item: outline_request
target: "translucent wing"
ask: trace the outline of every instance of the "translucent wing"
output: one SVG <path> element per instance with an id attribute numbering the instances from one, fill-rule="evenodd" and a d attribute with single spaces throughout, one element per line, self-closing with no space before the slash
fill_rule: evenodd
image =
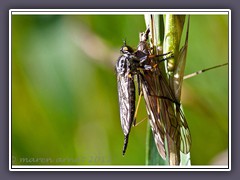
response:
<path id="1" fill-rule="evenodd" d="M 135 109 L 135 88 L 133 76 L 131 74 L 128 67 L 127 67 L 129 62 L 127 58 L 123 56 L 121 56 L 118 61 L 116 67 L 117 73 L 118 93 L 119 104 L 121 125 L 124 135 L 124 141 L 123 154 L 124 156 L 127 147 L 129 135 L 133 121 L 134 117 Z"/>
<path id="2" fill-rule="evenodd" d="M 157 148 L 160 155 L 163 159 L 166 159 L 166 155 L 164 143 L 164 139 L 166 131 L 165 130 L 165 126 L 164 122 L 159 119 L 161 119 L 160 115 L 159 98 L 150 94 L 153 94 L 153 91 L 149 88 L 149 84 L 148 79 L 150 82 L 150 84 L 154 85 L 153 81 L 149 79 L 151 77 L 149 76 L 141 76 L 142 87 L 143 95 L 145 100 L 146 106 L 147 111 L 150 124 L 155 142 Z"/>
<path id="3" fill-rule="evenodd" d="M 166 80 L 158 70 L 159 78 L 159 80 L 161 89 L 164 94 L 164 96 L 170 97 L 171 100 L 173 100 L 172 105 L 171 107 L 174 108 L 167 111 L 168 112 L 171 110 L 175 112 L 173 115 L 174 115 L 173 121 L 169 121 L 172 123 L 168 124 L 174 128 L 175 122 L 177 126 L 176 125 L 175 129 L 180 135 L 180 149 L 183 153 L 187 154 L 190 150 L 191 142 L 191 137 L 189 128 L 185 117 L 180 104 L 175 96 L 173 91 L 168 84 Z M 171 131 L 168 131 L 169 127 L 167 127 L 167 131 L 170 133 L 170 137 L 174 137 L 173 134 L 175 134 Z M 175 143 L 178 139 L 173 138 L 173 139 Z M 165 108 L 164 105 L 162 108 Z M 162 112 L 164 112 L 164 109 L 163 110 Z"/>
<path id="4" fill-rule="evenodd" d="M 166 80 L 162 75 L 158 68 L 157 70 L 157 74 L 159 75 L 159 79 L 161 91 L 163 93 L 162 96 L 166 96 L 173 100 L 172 102 L 168 100 L 160 99 L 164 102 L 161 106 L 162 110 L 163 115 L 164 113 L 171 115 L 170 116 L 169 118 L 166 114 L 165 117 L 167 117 L 167 126 L 166 128 L 167 132 L 176 144 L 178 149 L 178 142 L 179 140 L 177 136 L 180 135 L 180 151 L 186 154 L 190 151 L 191 143 L 191 137 L 189 128 L 185 117 L 180 104 L 175 96 L 173 91 L 170 87 Z"/>
<path id="5" fill-rule="evenodd" d="M 150 123 L 153 133 L 156 145 L 160 155 L 165 159 L 165 153 L 164 142 L 165 138 L 170 137 L 174 143 L 175 149 L 180 150 L 185 154 L 189 152 L 191 144 L 191 140 L 190 133 L 186 120 L 178 102 L 176 99 L 174 94 L 170 87 L 158 68 L 154 68 L 153 70 L 149 71 L 143 71 L 141 76 L 141 80 L 144 97 L 146 104 L 149 117 Z"/>

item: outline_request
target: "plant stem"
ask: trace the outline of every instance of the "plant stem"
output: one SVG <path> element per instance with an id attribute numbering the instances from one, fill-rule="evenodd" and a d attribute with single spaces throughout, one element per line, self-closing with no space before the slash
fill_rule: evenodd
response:
<path id="1" fill-rule="evenodd" d="M 174 57 L 169 61 L 167 66 L 169 77 L 170 86 L 173 91 L 174 91 L 176 99 L 177 99 L 179 103 L 181 100 L 181 92 L 185 66 L 186 60 L 187 51 L 188 43 L 189 19 L 188 22 L 187 27 L 186 38 L 185 43 L 181 49 L 180 50 L 180 46 L 181 38 L 185 21 L 185 15 L 174 15 L 168 14 L 170 15 L 166 15 L 165 35 L 165 39 L 164 44 L 163 53 L 170 52 L 174 53 Z M 184 154 L 180 152 L 180 165 L 190 165 L 190 153 L 186 154 Z M 178 113 L 176 118 L 179 118 L 178 122 L 182 121 L 181 120 L 180 114 Z M 178 152 L 170 152 L 170 156 L 175 154 Z M 173 159 L 175 158 L 174 156 Z"/>

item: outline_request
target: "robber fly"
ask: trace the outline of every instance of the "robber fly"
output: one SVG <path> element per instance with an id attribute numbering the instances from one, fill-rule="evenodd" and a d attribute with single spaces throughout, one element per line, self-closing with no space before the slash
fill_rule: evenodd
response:
<path id="1" fill-rule="evenodd" d="M 120 50 L 122 54 L 119 58 L 116 64 L 117 79 L 118 85 L 118 93 L 120 112 L 121 125 L 124 135 L 124 140 L 123 155 L 124 155 L 127 147 L 129 135 L 134 120 L 135 108 L 135 90 L 134 77 L 138 76 L 139 72 L 140 73 L 139 69 L 144 68 L 143 62 L 144 58 L 140 56 L 143 55 L 143 51 L 134 51 L 131 47 L 126 45 L 125 41 L 124 44 Z"/>
<path id="2" fill-rule="evenodd" d="M 138 78 L 137 79 L 138 85 L 138 90 L 143 92 L 144 97 L 150 122 L 156 145 L 160 155 L 165 159 L 166 157 L 164 143 L 164 138 L 166 134 L 173 139 L 174 143 L 180 146 L 180 140 L 176 139 L 175 136 L 180 138 L 180 127 L 185 126 L 185 129 L 188 129 L 185 119 L 181 111 L 180 106 L 166 81 L 162 78 L 160 71 L 157 66 L 162 61 L 167 60 L 165 59 L 154 61 L 155 58 L 169 54 L 169 53 L 161 55 L 151 55 L 148 46 L 147 40 L 148 40 L 149 29 L 147 29 L 146 32 L 141 34 L 141 40 L 136 51 L 134 51 L 131 47 L 127 46 L 125 41 L 123 46 L 120 50 L 122 54 L 119 58 L 117 62 L 116 66 L 118 85 L 118 93 L 120 110 L 120 114 L 121 124 L 124 135 L 124 141 L 123 154 L 125 154 L 128 142 L 129 134 L 132 126 L 135 119 L 134 115 L 135 113 L 135 90 L 134 77 Z M 179 123 L 176 119 L 174 115 L 167 109 L 165 114 L 161 113 L 159 101 L 164 106 L 167 102 L 172 103 L 177 105 L 174 107 L 181 115 L 183 122 Z M 182 151 L 186 153 L 190 150 L 186 148 Z M 168 119 L 164 121 L 163 118 Z M 184 137 L 183 140 L 188 139 Z"/>
<path id="3" fill-rule="evenodd" d="M 135 90 L 134 77 L 138 72 L 137 68 L 139 65 L 139 59 L 135 56 L 133 52 L 134 52 L 132 48 L 126 45 L 125 41 L 124 44 L 120 50 L 122 54 L 119 58 L 116 64 L 117 79 L 118 85 L 118 93 L 119 101 L 120 113 L 121 125 L 124 135 L 124 141 L 123 154 L 124 156 L 127 147 L 129 135 L 132 125 L 134 119 L 135 107 Z"/>
<path id="4" fill-rule="evenodd" d="M 140 50 L 134 51 L 130 46 L 126 45 L 125 41 L 124 44 L 120 50 L 122 54 L 118 59 L 116 65 L 117 78 L 118 86 L 118 93 L 120 112 L 121 125 L 124 135 L 124 140 L 123 155 L 124 155 L 127 147 L 129 135 L 131 128 L 135 118 L 134 119 L 135 109 L 135 89 L 134 78 L 139 76 L 140 71 L 139 70 L 147 67 L 144 62 L 147 58 L 146 54 L 144 51 L 146 50 Z M 149 30 L 147 30 L 148 32 L 149 34 Z"/>

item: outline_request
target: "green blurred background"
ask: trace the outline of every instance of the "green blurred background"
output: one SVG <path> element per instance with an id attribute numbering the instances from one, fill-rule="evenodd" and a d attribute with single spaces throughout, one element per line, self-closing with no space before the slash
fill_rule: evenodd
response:
<path id="1" fill-rule="evenodd" d="M 136 47 L 138 43 L 139 33 L 145 30 L 144 16 L 138 15 L 12 15 L 12 132 L 12 157 L 14 165 L 42 164 L 49 165 L 145 165 L 145 148 L 147 120 L 132 129 L 126 156 L 122 157 L 123 135 L 120 124 L 116 78 L 114 66 L 119 55 L 119 50 L 125 38 L 130 46 Z M 193 165 L 203 165 L 214 164 L 214 158 L 228 149 L 228 67 L 225 66 L 186 80 L 183 85 L 182 104 L 192 135 L 191 161 Z M 205 68 L 224 63 L 228 61 L 228 15 L 192 15 L 190 24 L 189 45 L 186 68 L 186 74 Z M 138 115 L 138 122 L 146 117 L 144 101 L 143 100 Z"/>

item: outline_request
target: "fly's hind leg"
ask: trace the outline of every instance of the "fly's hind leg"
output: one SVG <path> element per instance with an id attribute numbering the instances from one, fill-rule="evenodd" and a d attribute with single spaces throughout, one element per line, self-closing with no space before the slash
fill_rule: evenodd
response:
<path id="1" fill-rule="evenodd" d="M 139 97 L 137 103 L 134 115 L 133 124 L 133 126 L 136 126 L 143 122 L 146 118 L 145 118 L 139 122 L 137 124 L 136 119 L 137 115 L 140 104 L 142 97 L 143 93 L 142 92 L 141 86 L 140 79 L 139 75 L 137 75 L 138 89 L 138 93 Z"/>

